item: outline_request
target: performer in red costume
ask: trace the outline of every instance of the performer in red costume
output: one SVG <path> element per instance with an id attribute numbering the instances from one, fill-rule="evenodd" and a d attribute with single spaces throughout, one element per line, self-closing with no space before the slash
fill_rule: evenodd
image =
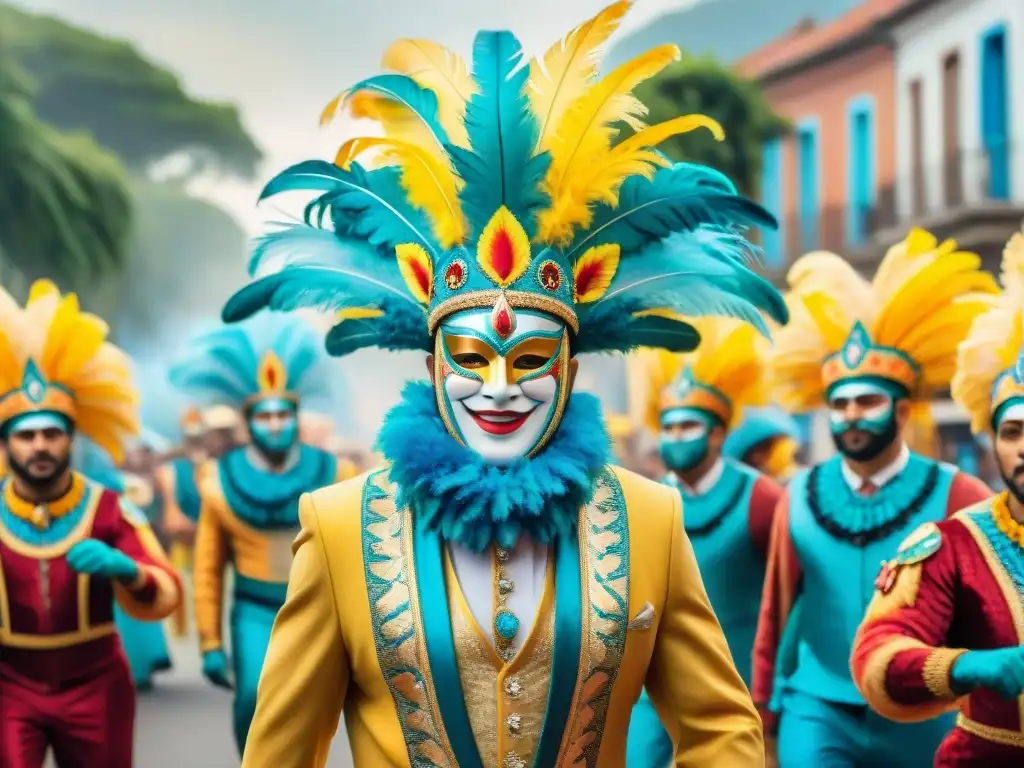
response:
<path id="1" fill-rule="evenodd" d="M 131 385 L 128 361 L 122 352 L 104 341 L 108 327 L 99 318 L 80 312 L 74 294 L 62 298 L 53 284 L 42 280 L 34 285 L 24 311 L 0 288 L 0 438 L 10 469 L 0 489 L 0 767 L 5 768 L 41 768 L 51 747 L 59 768 L 130 768 L 132 764 L 135 695 L 132 678 L 113 622 L 114 598 L 132 618 L 157 621 L 171 614 L 181 598 L 180 584 L 143 516 L 120 506 L 117 494 L 89 481 L 70 469 L 71 447 L 77 431 L 120 460 L 124 439 L 138 430 L 137 397 Z"/>
<path id="2" fill-rule="evenodd" d="M 959 350 L 958 370 L 952 386 L 953 397 L 971 414 L 975 432 L 992 431 L 997 459 L 1007 490 L 958 514 L 948 521 L 925 524 L 905 541 L 895 559 L 883 565 L 875 595 L 854 644 L 851 663 L 857 685 L 872 708 L 885 717 L 905 723 L 924 720 L 960 707 L 956 725 L 939 747 L 934 764 L 940 768 L 1024 766 L 1024 357 L 1022 353 L 1024 294 L 1024 235 L 1015 235 L 1006 249 L 1003 266 L 1004 293 L 997 306 L 977 320 Z"/>

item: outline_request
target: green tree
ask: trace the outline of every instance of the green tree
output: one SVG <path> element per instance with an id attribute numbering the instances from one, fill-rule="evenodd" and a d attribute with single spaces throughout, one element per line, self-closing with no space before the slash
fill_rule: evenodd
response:
<path id="1" fill-rule="evenodd" d="M 765 142 L 785 133 L 788 127 L 785 121 L 772 111 L 764 99 L 758 84 L 746 79 L 709 57 L 686 56 L 638 88 L 635 94 L 650 108 L 648 123 L 657 123 L 680 115 L 699 113 L 712 117 L 722 125 L 726 135 L 725 141 L 719 143 L 706 131 L 697 131 L 671 138 L 659 148 L 675 161 L 688 161 L 706 164 L 726 174 L 743 193 L 756 196 L 761 170 L 761 154 Z"/>
<path id="2" fill-rule="evenodd" d="M 29 279 L 53 273 L 77 278 L 104 275 L 123 266 L 130 229 L 131 209 L 125 174 L 117 159 L 85 136 L 63 134 L 40 121 L 32 108 L 32 84 L 8 53 L 4 41 L 0 39 L 0 258 L 5 284 L 16 293 L 23 294 Z"/>
<path id="3" fill-rule="evenodd" d="M 127 169 L 135 214 L 125 263 L 107 274 L 80 277 L 55 264 L 40 269 L 66 289 L 79 291 L 85 305 L 113 322 L 118 338 L 136 338 L 140 347 L 148 343 L 136 334 L 176 328 L 196 314 L 216 315 L 224 297 L 210 293 L 208 275 L 217 275 L 226 292 L 244 278 L 246 236 L 237 223 L 217 206 L 190 196 L 183 183 L 198 174 L 211 172 L 252 179 L 262 154 L 242 124 L 235 106 L 196 100 L 186 93 L 174 75 L 149 61 L 127 42 L 113 40 L 55 19 L 0 4 L 0 27 L 6 34 L 4 49 L 26 70 L 34 85 L 31 106 L 54 129 L 87 132 L 98 144 L 114 153 Z M 153 164 L 172 155 L 188 157 L 187 169 L 173 183 L 155 184 L 148 177 Z M 40 239 L 45 235 L 38 227 L 27 230 Z"/>
<path id="4" fill-rule="evenodd" d="M 218 170 L 245 178 L 252 178 L 261 159 L 260 150 L 244 128 L 235 105 L 203 101 L 190 97 L 173 74 L 149 61 L 127 42 L 106 38 L 51 17 L 30 14 L 10 6 L 0 5 L 0 26 L 7 34 L 11 53 L 35 81 L 34 107 L 42 119 L 63 130 L 86 130 L 100 145 L 113 150 L 133 173 L 144 173 L 152 163 L 175 153 L 188 153 L 194 172 Z"/>

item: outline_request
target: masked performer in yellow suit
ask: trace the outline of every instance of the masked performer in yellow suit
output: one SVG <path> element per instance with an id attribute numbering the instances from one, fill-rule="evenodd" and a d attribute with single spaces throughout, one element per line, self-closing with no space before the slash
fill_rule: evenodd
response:
<path id="1" fill-rule="evenodd" d="M 202 654 L 204 676 L 214 685 L 235 688 L 234 733 L 241 754 L 256 702 L 256 691 L 273 620 L 284 599 L 291 558 L 290 546 L 298 531 L 298 497 L 352 475 L 340 472 L 335 456 L 298 440 L 299 406 L 328 398 L 330 373 L 321 335 L 300 317 L 264 314 L 241 325 L 217 328 L 192 342 L 191 353 L 171 369 L 171 381 L 195 400 L 219 399 L 244 414 L 252 443 L 229 451 L 199 470 L 201 506 L 197 527 L 193 572 L 195 613 Z M 222 637 L 223 581 L 228 564 L 234 570 L 231 618 L 231 676 Z"/>
<path id="2" fill-rule="evenodd" d="M 393 72 L 358 83 L 341 102 L 380 116 L 389 134 L 385 139 L 357 139 L 343 146 L 336 164 L 309 160 L 272 179 L 263 195 L 303 189 L 317 192 L 307 222 L 267 236 L 255 253 L 255 268 L 278 267 L 236 294 L 224 309 L 225 320 L 235 321 L 267 306 L 284 311 L 308 304 L 340 310 L 326 346 L 336 356 L 373 346 L 425 352 L 432 383 L 410 383 L 377 437 L 386 467 L 304 497 L 287 598 L 274 627 L 243 765 L 247 768 L 322 767 L 342 710 L 356 766 L 542 767 L 563 766 L 622 767 L 631 709 L 645 684 L 672 741 L 675 764 L 727 768 L 763 765 L 762 727 L 707 598 L 685 530 L 678 491 L 609 465 L 610 448 L 597 399 L 572 392 L 578 354 L 648 346 L 682 352 L 694 348 L 699 336 L 681 317 L 723 311 L 764 327 L 761 310 L 785 323 L 785 304 L 775 289 L 749 269 L 739 225 L 774 221 L 718 173 L 697 165 L 672 165 L 650 147 L 669 135 L 719 126 L 703 116 L 685 116 L 644 130 L 610 150 L 614 123 L 643 113 L 629 90 L 679 57 L 673 45 L 656 49 L 597 81 L 596 51 L 629 5 L 620 2 L 583 25 L 531 67 L 521 67 L 521 46 L 510 32 L 481 32 L 476 37 L 471 77 L 457 55 L 430 42 L 399 41 L 384 56 Z M 369 163 L 361 153 L 365 146 L 384 151 Z"/>

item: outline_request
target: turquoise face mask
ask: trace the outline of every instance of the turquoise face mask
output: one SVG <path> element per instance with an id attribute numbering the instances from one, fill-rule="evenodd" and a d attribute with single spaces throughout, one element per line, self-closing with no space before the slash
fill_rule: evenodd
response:
<path id="1" fill-rule="evenodd" d="M 830 406 L 839 400 L 849 400 L 868 395 L 883 396 L 886 402 L 866 411 L 858 419 L 847 420 L 843 412 L 835 409 L 830 411 L 830 425 L 833 436 L 839 436 L 851 430 L 856 429 L 873 435 L 880 436 L 890 431 L 895 423 L 895 399 L 892 392 L 879 385 L 867 382 L 853 382 L 845 384 L 841 384 L 834 388 L 829 397 Z"/>
<path id="2" fill-rule="evenodd" d="M 852 381 L 838 384 L 829 394 L 830 426 L 834 443 L 839 451 L 852 460 L 869 461 L 881 454 L 897 439 L 899 433 L 895 410 L 896 400 L 906 394 L 885 387 L 882 382 Z M 868 395 L 885 397 L 884 402 L 865 410 L 857 419 L 847 419 L 844 413 L 837 405 L 838 400 L 850 400 Z M 867 444 L 855 451 L 848 447 L 842 437 L 851 430 L 859 430 L 871 436 Z"/>
<path id="3" fill-rule="evenodd" d="M 287 400 L 274 398 L 262 401 L 253 406 L 248 422 L 249 429 L 254 445 L 265 453 L 278 454 L 285 453 L 295 445 L 298 439 L 298 422 L 295 404 Z M 271 422 L 258 419 L 256 415 L 269 413 L 284 414 Z"/>
<path id="4" fill-rule="evenodd" d="M 682 472 L 690 470 L 699 465 L 707 456 L 710 449 L 709 441 L 713 420 L 704 412 L 689 408 L 674 408 L 662 414 L 661 421 L 660 453 L 663 462 L 668 469 Z M 668 428 L 686 423 L 688 426 L 670 433 Z"/>

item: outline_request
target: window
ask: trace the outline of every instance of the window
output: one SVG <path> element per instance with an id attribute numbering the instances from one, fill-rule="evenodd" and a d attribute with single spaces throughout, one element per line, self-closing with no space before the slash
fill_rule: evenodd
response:
<path id="1" fill-rule="evenodd" d="M 847 244 L 852 247 L 863 246 L 872 227 L 872 218 L 875 199 L 875 151 L 874 128 L 874 99 L 870 96 L 859 96 L 849 102 L 847 111 L 848 125 L 848 179 L 846 224 Z"/>
<path id="2" fill-rule="evenodd" d="M 1008 89 L 1006 30 L 1002 24 L 989 29 L 982 37 L 981 66 L 981 125 L 982 141 L 987 161 L 987 177 L 984 191 L 990 199 L 1008 199 L 1009 193 Z"/>
<path id="3" fill-rule="evenodd" d="M 780 230 L 762 230 L 762 240 L 766 265 L 777 268 L 784 264 L 784 234 L 781 228 L 783 198 L 782 193 L 782 145 L 780 139 L 773 139 L 765 143 L 763 150 L 761 189 L 761 204 L 770 212 L 780 219 Z"/>
<path id="4" fill-rule="evenodd" d="M 798 213 L 800 221 L 800 247 L 803 253 L 817 249 L 819 241 L 820 209 L 820 184 L 821 180 L 818 120 L 813 118 L 798 124 L 796 136 L 797 144 L 798 192 Z"/>

